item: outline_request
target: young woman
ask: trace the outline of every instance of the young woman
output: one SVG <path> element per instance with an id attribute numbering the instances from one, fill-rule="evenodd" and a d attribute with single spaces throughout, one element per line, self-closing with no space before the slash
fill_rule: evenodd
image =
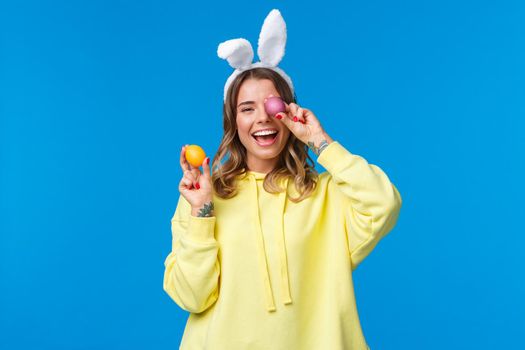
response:
<path id="1" fill-rule="evenodd" d="M 369 349 L 360 326 L 354 294 L 352 272 L 395 225 L 401 205 L 400 194 L 384 172 L 330 138 L 313 112 L 297 104 L 290 82 L 278 70 L 258 66 L 238 72 L 225 88 L 224 119 L 224 134 L 210 171 L 209 158 L 205 159 L 202 172 L 186 163 L 183 146 L 179 160 L 184 175 L 179 184 L 180 197 L 172 221 L 173 248 L 165 261 L 164 290 L 181 308 L 190 312 L 180 349 Z M 273 116 L 265 112 L 264 101 L 271 96 L 281 97 L 286 103 L 286 111 Z M 326 171 L 318 175 L 308 154 L 309 147 Z"/>

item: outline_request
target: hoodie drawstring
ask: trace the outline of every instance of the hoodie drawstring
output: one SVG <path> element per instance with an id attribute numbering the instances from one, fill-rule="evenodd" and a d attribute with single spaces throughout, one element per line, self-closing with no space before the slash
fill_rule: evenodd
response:
<path id="1" fill-rule="evenodd" d="M 255 194 L 250 198 L 254 198 L 255 202 L 253 206 L 254 210 L 254 220 L 255 228 L 258 238 L 259 254 L 259 262 L 265 290 L 267 306 L 267 310 L 271 312 L 276 310 L 273 293 L 271 285 L 267 258 L 259 211 L 258 190 L 254 174 L 249 175 L 250 186 Z M 286 245 L 284 231 L 284 215 L 286 203 L 286 198 L 289 179 L 285 178 L 285 191 L 279 194 L 281 214 L 279 216 L 277 225 L 278 233 L 277 241 L 280 246 L 281 266 L 281 288 L 284 300 L 283 304 L 292 304 L 290 289 Z"/>

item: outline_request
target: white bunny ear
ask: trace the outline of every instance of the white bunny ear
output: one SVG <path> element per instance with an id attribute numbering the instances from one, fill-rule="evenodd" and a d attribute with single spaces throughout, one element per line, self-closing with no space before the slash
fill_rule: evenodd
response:
<path id="1" fill-rule="evenodd" d="M 245 67 L 251 64 L 253 60 L 254 54 L 251 44 L 245 39 L 241 38 L 237 39 L 232 39 L 219 44 L 217 52 L 218 56 L 223 59 L 227 59 L 228 62 L 233 68 L 238 69 Z"/>
<path id="2" fill-rule="evenodd" d="M 278 65 L 284 55 L 287 36 L 286 29 L 286 24 L 278 9 L 273 9 L 266 18 L 263 24 L 260 34 L 258 44 L 258 50 L 257 52 L 261 62 L 274 67 Z"/>

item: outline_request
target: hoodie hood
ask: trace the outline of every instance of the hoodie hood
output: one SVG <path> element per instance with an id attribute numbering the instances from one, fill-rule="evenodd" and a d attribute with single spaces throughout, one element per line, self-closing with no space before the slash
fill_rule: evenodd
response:
<path id="1" fill-rule="evenodd" d="M 252 192 L 249 197 L 251 201 L 247 203 L 248 213 L 251 217 L 251 222 L 253 222 L 253 228 L 256 235 L 258 250 L 257 254 L 259 262 L 260 277 L 265 287 L 266 305 L 268 312 L 276 311 L 274 296 L 270 280 L 270 275 L 266 249 L 265 247 L 263 231 L 261 225 L 258 188 L 257 181 L 263 182 L 266 174 L 252 171 L 247 171 L 245 176 L 241 176 L 240 181 L 248 181 L 248 190 Z M 286 207 L 286 200 L 289 180 L 287 177 L 284 181 L 285 191 L 278 193 L 280 214 L 277 219 L 277 236 L 276 240 L 280 254 L 280 273 L 281 271 L 280 282 L 281 294 L 283 298 L 282 302 L 286 305 L 292 303 L 290 288 L 284 227 L 284 215 Z"/>

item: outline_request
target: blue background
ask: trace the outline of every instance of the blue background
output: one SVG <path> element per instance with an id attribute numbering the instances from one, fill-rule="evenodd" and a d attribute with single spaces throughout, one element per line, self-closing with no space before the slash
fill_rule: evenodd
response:
<path id="1" fill-rule="evenodd" d="M 280 8 L 288 27 L 288 45 L 281 67 L 293 78 L 300 104 L 313 110 L 328 133 L 350 151 L 381 167 L 400 191 L 404 201 L 398 224 L 355 272 L 356 297 L 363 330 L 372 349 L 525 349 L 525 280 L 523 212 L 524 185 L 525 3 L 518 1 L 415 1 L 275 2 L 75 1 L 3 1 L 0 6 L 0 275 L 0 349 L 177 349 L 187 316 L 162 290 L 163 262 L 171 248 L 170 220 L 176 207 L 181 172 L 178 159 L 182 144 L 201 144 L 210 155 L 215 154 L 222 134 L 222 88 L 232 68 L 215 54 L 219 42 L 243 36 L 255 46 L 263 20 L 272 8 Z"/>

